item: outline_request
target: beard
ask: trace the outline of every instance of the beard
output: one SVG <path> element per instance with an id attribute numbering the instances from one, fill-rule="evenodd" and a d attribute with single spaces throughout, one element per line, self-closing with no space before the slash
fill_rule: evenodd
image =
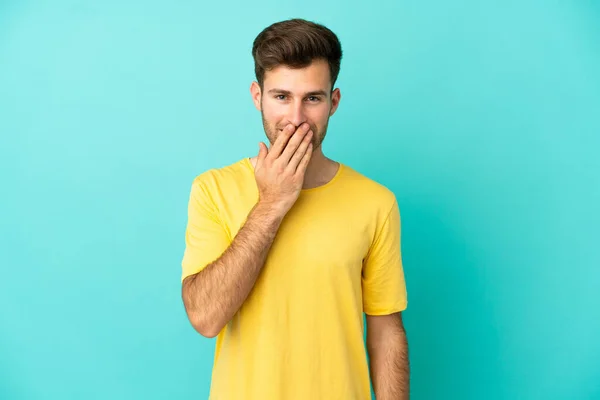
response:
<path id="1" fill-rule="evenodd" d="M 264 130 L 267 137 L 270 143 L 269 148 L 274 144 L 276 140 L 282 132 L 285 126 L 280 126 L 265 119 L 263 112 L 261 110 L 261 116 Z M 312 130 L 313 134 L 311 141 L 313 145 L 313 151 L 320 147 L 325 138 L 328 126 L 329 116 L 322 130 L 318 129 L 316 125 L 310 124 L 310 129 Z"/>

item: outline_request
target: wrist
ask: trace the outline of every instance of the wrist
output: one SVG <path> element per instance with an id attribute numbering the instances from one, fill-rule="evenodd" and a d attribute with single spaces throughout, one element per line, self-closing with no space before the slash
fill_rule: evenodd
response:
<path id="1" fill-rule="evenodd" d="M 271 202 L 267 201 L 259 200 L 254 208 L 256 212 L 260 214 L 262 218 L 273 219 L 271 220 L 280 221 L 284 218 L 288 211 L 286 207 L 280 203 Z"/>

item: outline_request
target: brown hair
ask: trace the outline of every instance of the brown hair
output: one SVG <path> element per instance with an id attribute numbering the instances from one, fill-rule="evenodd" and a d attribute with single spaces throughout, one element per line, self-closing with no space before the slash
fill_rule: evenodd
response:
<path id="1" fill-rule="evenodd" d="M 272 24 L 261 32 L 254 41 L 252 49 L 252 54 L 255 64 L 255 75 L 262 91 L 266 72 L 280 65 L 285 65 L 291 68 L 303 68 L 309 66 L 314 59 L 325 59 L 329 65 L 332 91 L 338 76 L 342 55 L 341 45 L 336 35 L 329 29 L 323 25 L 301 19 L 292 19 Z"/>

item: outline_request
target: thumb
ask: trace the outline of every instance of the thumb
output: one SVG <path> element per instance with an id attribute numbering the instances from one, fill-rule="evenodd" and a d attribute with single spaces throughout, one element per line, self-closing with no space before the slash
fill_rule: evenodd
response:
<path id="1" fill-rule="evenodd" d="M 268 152 L 266 145 L 262 142 L 259 142 L 259 150 L 257 163 L 262 163 L 262 162 L 266 156 L 267 156 Z"/>

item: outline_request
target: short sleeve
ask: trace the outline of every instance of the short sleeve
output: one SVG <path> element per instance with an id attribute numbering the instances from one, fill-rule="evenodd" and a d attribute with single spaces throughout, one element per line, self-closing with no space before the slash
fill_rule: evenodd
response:
<path id="1" fill-rule="evenodd" d="M 384 315 L 402 311 L 407 308 L 407 294 L 401 254 L 400 216 L 398 204 L 395 199 L 393 205 L 363 262 L 362 282 L 363 296 L 363 309 L 366 314 L 373 315 Z"/>
<path id="2" fill-rule="evenodd" d="M 192 184 L 188 205 L 188 217 L 185 235 L 185 249 L 182 264 L 182 282 L 188 276 L 195 274 L 220 257 L 230 244 L 230 238 L 217 215 L 217 210 L 206 190 L 199 179 L 197 177 Z"/>

